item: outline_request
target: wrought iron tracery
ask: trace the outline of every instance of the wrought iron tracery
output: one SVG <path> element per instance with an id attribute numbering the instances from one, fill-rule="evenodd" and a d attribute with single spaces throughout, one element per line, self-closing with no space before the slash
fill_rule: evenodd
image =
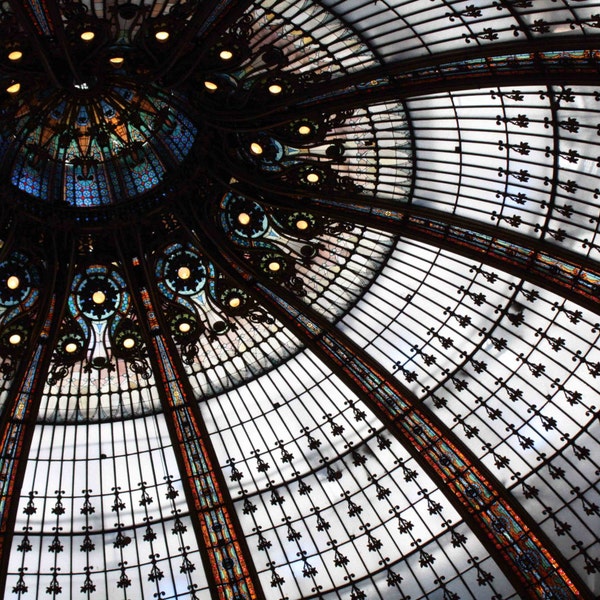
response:
<path id="1" fill-rule="evenodd" d="M 0 5 L 0 241 L 0 530 L 0 589 L 13 597 L 155 597 L 382 599 L 389 598 L 592 598 L 600 591 L 598 391 L 599 179 L 600 92 L 597 85 L 600 1 L 592 0 L 488 0 L 476 4 L 451 0 L 272 2 L 9 1 Z"/>

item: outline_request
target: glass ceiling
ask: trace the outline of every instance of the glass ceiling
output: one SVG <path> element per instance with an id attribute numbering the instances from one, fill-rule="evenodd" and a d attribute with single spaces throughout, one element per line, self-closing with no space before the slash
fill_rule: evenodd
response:
<path id="1" fill-rule="evenodd" d="M 51 95 L 39 99 L 42 106 L 36 106 L 37 98 L 28 98 L 23 94 L 15 111 L 16 123 L 5 133 L 3 162 L 12 162 L 11 182 L 16 188 L 41 201 L 59 201 L 70 206 L 91 207 L 124 201 L 155 188 L 162 180 L 167 170 L 180 163 L 189 153 L 197 132 L 196 128 L 185 115 L 179 114 L 171 99 L 148 95 L 141 97 L 135 91 L 123 87 L 107 88 L 98 98 L 91 83 L 81 82 L 71 92 Z"/>
<path id="2" fill-rule="evenodd" d="M 459 0 L 248 2 L 67 0 L 56 2 L 0 2 L 0 596 L 19 599 L 66 598 L 281 600 L 596 598 L 600 593 L 599 289 L 600 107 L 600 2 L 593 0 Z"/>

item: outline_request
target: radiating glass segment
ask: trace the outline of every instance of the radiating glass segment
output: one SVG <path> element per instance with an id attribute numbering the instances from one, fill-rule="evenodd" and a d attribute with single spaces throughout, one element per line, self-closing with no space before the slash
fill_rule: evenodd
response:
<path id="1" fill-rule="evenodd" d="M 502 592 L 503 597 L 515 597 L 513 589 L 442 493 L 398 441 L 388 435 L 376 417 L 310 352 L 303 352 L 280 367 L 245 386 L 211 399 L 202 408 L 251 548 L 255 552 L 263 589 L 275 588 L 267 597 L 312 597 L 316 592 L 330 598 L 385 598 L 402 593 L 417 598 L 456 593 L 471 599 Z"/>
<path id="2" fill-rule="evenodd" d="M 415 242 L 401 241 L 377 281 L 340 324 L 347 333 L 430 407 L 530 512 L 536 513 L 544 531 L 593 586 L 589 571 L 599 548 L 596 530 L 597 508 L 600 498 L 596 484 L 600 438 L 594 413 L 598 367 L 598 321 L 592 314 L 536 286 L 479 263 Z"/>
<path id="3" fill-rule="evenodd" d="M 416 159 L 418 163 L 418 174 L 412 202 L 420 206 L 430 207 L 495 224 L 504 229 L 526 234 L 592 257 L 596 260 L 598 176 L 596 144 L 599 105 L 595 91 L 589 88 L 557 86 L 547 89 L 529 87 L 460 92 L 411 99 L 407 105 L 416 136 Z"/>
<path id="4" fill-rule="evenodd" d="M 15 529 L 7 589 L 20 598 L 57 597 L 88 597 L 92 594 L 113 598 L 151 598 L 156 594 L 165 598 L 192 598 L 207 593 L 207 583 L 173 450 L 163 417 L 152 413 L 133 419 L 123 419 L 122 412 L 117 420 L 94 422 L 92 406 L 92 420 L 87 419 L 82 407 L 64 407 L 65 412 L 76 413 L 78 418 L 70 423 L 58 422 L 52 417 L 57 413 L 52 401 L 55 395 L 49 393 L 41 408 L 42 421 L 36 428 L 24 481 Z M 153 381 L 146 383 L 148 397 L 156 397 L 157 391 Z M 70 396 L 63 396 L 65 405 Z M 130 374 L 132 385 L 136 378 Z"/>
<path id="5" fill-rule="evenodd" d="M 113 2 L 90 0 L 57 3 L 29 0 L 0 4 L 0 442 L 12 451 L 0 457 L 2 523 L 8 542 L 0 547 L 0 591 L 16 600 L 75 598 L 250 600 L 237 584 L 270 600 L 492 600 L 594 597 L 600 594 L 600 528 L 599 313 L 600 88 L 597 84 L 600 0 L 305 0 Z M 564 587 L 535 580 L 525 537 L 544 556 Z M 463 482 L 476 471 L 491 504 L 478 507 Z M 31 423 L 20 424 L 20 397 L 39 408 Z M 493 512 L 500 503 L 519 527 L 509 531 Z M 414 414 L 430 431 L 410 437 Z"/>

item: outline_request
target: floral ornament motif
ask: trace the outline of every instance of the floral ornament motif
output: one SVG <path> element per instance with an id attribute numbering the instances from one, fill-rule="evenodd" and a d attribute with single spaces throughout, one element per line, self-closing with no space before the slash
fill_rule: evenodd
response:
<path id="1" fill-rule="evenodd" d="M 126 290 L 125 281 L 115 268 L 97 264 L 89 266 L 76 274 L 72 283 L 72 292 L 69 298 L 67 312 L 63 320 L 56 345 L 48 382 L 53 385 L 68 374 L 68 369 L 78 362 L 84 362 L 86 370 L 114 369 L 113 359 L 127 361 L 133 370 L 146 379 L 151 375 L 146 359 L 146 352 L 140 328 L 133 310 L 130 296 Z"/>
<path id="2" fill-rule="evenodd" d="M 306 292 L 305 283 L 301 274 L 300 264 L 307 270 L 320 251 L 327 247 L 319 237 L 351 232 L 354 226 L 348 223 L 338 222 L 324 216 L 316 216 L 310 211 L 294 208 L 274 207 L 268 204 L 275 198 L 284 205 L 289 203 L 289 199 L 283 199 L 274 194 L 265 199 L 262 195 L 250 191 L 246 193 L 227 192 L 223 197 L 219 206 L 218 223 L 230 244 L 230 250 L 246 265 L 250 264 L 263 277 L 280 285 L 284 285 L 298 296 L 304 296 Z"/>
<path id="3" fill-rule="evenodd" d="M 199 339 L 204 334 L 209 341 L 214 341 L 220 336 L 237 329 L 236 319 L 243 318 L 255 323 L 272 324 L 275 320 L 249 296 L 248 292 L 233 284 L 194 248 L 177 242 L 170 245 L 156 252 L 155 269 L 157 287 L 171 335 L 181 351 L 184 362 L 191 365 L 197 357 Z"/>

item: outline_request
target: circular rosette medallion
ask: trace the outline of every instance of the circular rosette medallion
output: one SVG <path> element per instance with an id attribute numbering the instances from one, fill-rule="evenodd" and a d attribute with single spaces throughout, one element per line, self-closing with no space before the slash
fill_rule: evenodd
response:
<path id="1" fill-rule="evenodd" d="M 163 256 L 157 262 L 156 272 L 161 292 L 170 299 L 175 294 L 187 296 L 193 296 L 201 292 L 209 278 L 215 278 L 211 267 L 207 266 L 199 254 L 179 244 L 174 244 L 166 249 Z"/>
<path id="2" fill-rule="evenodd" d="M 265 211 L 260 204 L 252 200 L 241 195 L 235 195 L 231 193 L 227 193 L 221 201 L 221 222 L 227 234 L 238 243 L 245 245 L 248 243 L 243 241 L 249 239 L 253 240 L 259 238 L 265 234 L 269 226 L 269 222 Z"/>
<path id="3" fill-rule="evenodd" d="M 24 302 L 29 305 L 34 301 L 38 294 L 37 287 L 39 284 L 39 275 L 33 264 L 25 255 L 18 253 L 14 253 L 10 258 L 4 261 L 0 262 L 0 307 L 7 308 L 17 306 Z"/>
<path id="4" fill-rule="evenodd" d="M 118 312 L 122 313 L 126 312 L 129 304 L 129 296 L 124 292 L 125 282 L 116 272 L 110 271 L 104 266 L 89 267 L 84 274 L 76 276 L 74 283 L 75 295 L 75 301 L 80 312 L 88 318 L 97 321 L 106 320 Z"/>

